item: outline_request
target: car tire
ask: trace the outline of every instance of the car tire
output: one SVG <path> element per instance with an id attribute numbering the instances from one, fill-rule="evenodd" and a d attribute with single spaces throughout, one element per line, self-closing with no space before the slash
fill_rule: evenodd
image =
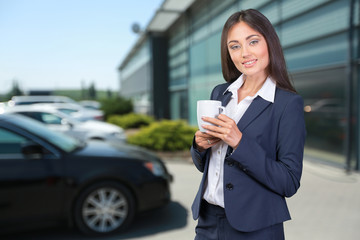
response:
<path id="1" fill-rule="evenodd" d="M 122 184 L 112 181 L 107 181 L 91 185 L 81 192 L 75 204 L 75 223 L 80 231 L 88 235 L 95 235 L 93 236 L 106 235 L 125 230 L 133 220 L 135 213 L 135 201 L 133 196 L 129 190 Z"/>

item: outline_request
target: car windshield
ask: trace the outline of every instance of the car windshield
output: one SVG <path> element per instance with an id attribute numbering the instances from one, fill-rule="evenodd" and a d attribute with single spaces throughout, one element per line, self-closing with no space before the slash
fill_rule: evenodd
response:
<path id="1" fill-rule="evenodd" d="M 42 124 L 34 120 L 27 117 L 22 117 L 18 116 L 11 122 L 16 122 L 16 126 L 17 125 L 26 130 L 46 140 L 64 151 L 69 152 L 73 151 L 78 148 L 83 146 L 83 143 L 73 138 L 67 136 L 63 134 L 53 131 L 50 130 Z"/>

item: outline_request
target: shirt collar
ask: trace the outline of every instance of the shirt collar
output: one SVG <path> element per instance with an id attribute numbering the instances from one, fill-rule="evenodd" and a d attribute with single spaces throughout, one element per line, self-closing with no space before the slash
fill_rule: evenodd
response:
<path id="1" fill-rule="evenodd" d="M 259 96 L 263 98 L 265 100 L 274 103 L 275 93 L 276 89 L 276 85 L 274 81 L 272 80 L 270 76 L 268 76 L 260 90 L 256 93 L 254 97 Z M 239 78 L 232 83 L 224 92 L 223 94 L 224 94 L 228 91 L 233 93 L 233 97 L 234 95 L 237 96 L 237 94 L 235 95 L 234 92 L 235 92 L 242 86 L 244 82 L 243 77 L 243 73 Z"/>

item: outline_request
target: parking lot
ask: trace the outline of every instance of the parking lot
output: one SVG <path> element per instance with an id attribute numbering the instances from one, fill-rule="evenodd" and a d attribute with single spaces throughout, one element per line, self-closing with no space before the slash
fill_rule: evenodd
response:
<path id="1" fill-rule="evenodd" d="M 341 239 L 352 240 L 358 239 L 360 220 L 360 177 L 358 173 L 348 175 L 341 169 L 306 160 L 304 164 L 304 172 L 302 180 L 302 185 L 298 193 L 292 198 L 288 199 L 289 206 L 293 220 L 285 223 L 286 239 L 295 240 L 313 239 L 318 240 L 337 240 Z M 186 161 L 166 161 L 167 168 L 175 177 L 171 187 L 172 193 L 172 202 L 166 207 L 156 211 L 150 211 L 139 216 L 127 232 L 101 239 L 108 240 L 143 240 L 164 240 L 175 239 L 184 240 L 193 239 L 196 222 L 192 220 L 190 207 L 201 176 L 187 159 Z M 40 230 L 8 236 L 1 239 L 78 239 L 89 239 L 76 231 L 63 228 L 52 229 Z"/>

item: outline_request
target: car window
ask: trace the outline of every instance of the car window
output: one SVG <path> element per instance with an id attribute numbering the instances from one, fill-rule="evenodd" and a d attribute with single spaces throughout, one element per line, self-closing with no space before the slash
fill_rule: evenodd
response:
<path id="1" fill-rule="evenodd" d="M 21 152 L 21 147 L 24 143 L 28 142 L 28 140 L 22 136 L 21 136 L 6 129 L 0 128 L 0 158 L 2 154 L 20 154 Z"/>
<path id="2" fill-rule="evenodd" d="M 50 113 L 46 113 L 42 112 L 41 114 L 40 112 L 41 116 L 42 122 L 46 124 L 54 124 L 61 125 L 62 120 L 63 119 L 55 115 Z"/>
<path id="3" fill-rule="evenodd" d="M 59 117 L 53 114 L 44 112 L 18 112 L 21 114 L 36 120 L 46 124 L 55 124 L 60 125 L 62 122 L 62 118 Z"/>
<path id="4" fill-rule="evenodd" d="M 42 118 L 40 113 L 36 112 L 16 112 L 19 114 L 24 115 L 31 118 L 36 120 L 42 122 Z"/>

